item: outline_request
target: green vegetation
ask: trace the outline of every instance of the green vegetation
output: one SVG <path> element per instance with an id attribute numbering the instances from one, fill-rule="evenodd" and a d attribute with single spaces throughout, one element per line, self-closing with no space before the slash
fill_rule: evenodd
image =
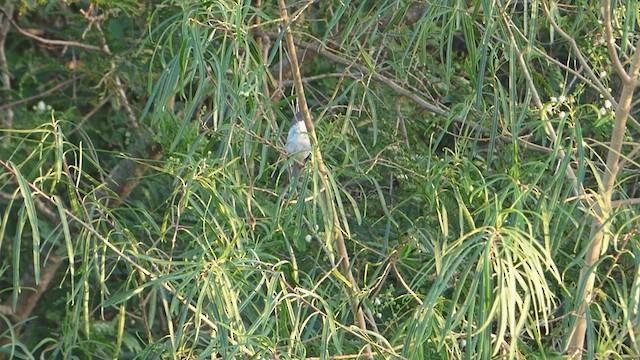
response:
<path id="1" fill-rule="evenodd" d="M 387 1 L 102 1 L 7 0 L 0 11 L 0 359 L 126 359 L 130 358 L 209 359 L 475 359 L 640 358 L 640 257 L 639 212 L 640 148 L 636 90 L 640 68 L 638 1 L 589 2 Z M 302 110 L 314 150 L 300 183 L 289 179 L 290 160 L 283 147 L 295 108 Z"/>

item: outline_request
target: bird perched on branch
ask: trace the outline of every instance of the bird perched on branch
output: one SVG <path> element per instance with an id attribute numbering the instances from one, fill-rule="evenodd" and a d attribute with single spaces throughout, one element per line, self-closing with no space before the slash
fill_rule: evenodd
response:
<path id="1" fill-rule="evenodd" d="M 305 123 L 302 116 L 301 112 L 296 112 L 294 117 L 287 137 L 286 148 L 287 153 L 293 158 L 292 166 L 293 172 L 293 179 L 298 179 L 298 175 L 300 170 L 310 156 L 311 152 L 311 144 Z"/>

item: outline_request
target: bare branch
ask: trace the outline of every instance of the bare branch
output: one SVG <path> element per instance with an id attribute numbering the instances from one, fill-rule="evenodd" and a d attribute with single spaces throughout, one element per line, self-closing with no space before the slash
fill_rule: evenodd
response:
<path id="1" fill-rule="evenodd" d="M 611 206 L 612 208 L 616 208 L 624 206 L 627 206 L 640 205 L 640 198 L 633 198 L 631 199 L 615 200 L 611 202 Z"/>
<path id="2" fill-rule="evenodd" d="M 7 10 L 0 6 L 0 12 L 4 13 L 8 17 L 11 24 L 18 32 L 26 37 L 30 38 L 39 42 L 50 45 L 65 46 L 75 47 L 82 48 L 87 50 L 103 52 L 110 55 L 108 49 L 95 46 L 72 41 L 46 39 L 30 33 L 21 28 L 9 15 Z"/>
<path id="3" fill-rule="evenodd" d="M 25 98 L 9 103 L 0 106 L 0 110 L 3 110 L 12 107 L 48 96 L 61 89 L 71 84 L 81 78 L 77 76 L 60 83 L 49 89 L 41 93 Z"/>
<path id="4" fill-rule="evenodd" d="M 613 36 L 611 20 L 611 7 L 610 0 L 604 0 L 602 6 L 604 10 L 604 25 L 606 37 L 606 41 L 610 59 L 613 64 L 616 71 L 620 77 L 625 83 L 629 81 L 629 77 L 619 59 L 617 51 L 615 47 L 615 40 Z"/>

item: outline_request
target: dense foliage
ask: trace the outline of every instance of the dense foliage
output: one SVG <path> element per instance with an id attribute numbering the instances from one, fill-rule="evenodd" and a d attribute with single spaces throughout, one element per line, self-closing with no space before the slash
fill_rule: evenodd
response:
<path id="1" fill-rule="evenodd" d="M 7 358 L 410 358 L 611 358 L 640 357 L 638 310 L 640 305 L 639 154 L 636 86 L 640 67 L 638 1 L 609 2 L 381 1 L 236 2 L 232 1 L 7 1 L 0 8 L 0 119 L 0 356 Z M 303 112 L 314 150 L 300 181 L 291 178 L 284 142 L 294 111 Z"/>

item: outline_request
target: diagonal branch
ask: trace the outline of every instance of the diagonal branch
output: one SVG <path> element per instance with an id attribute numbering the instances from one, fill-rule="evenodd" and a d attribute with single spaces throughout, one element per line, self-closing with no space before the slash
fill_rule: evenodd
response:
<path id="1" fill-rule="evenodd" d="M 612 26 L 611 21 L 611 7 L 610 0 L 604 0 L 602 6 L 604 10 L 604 25 L 606 37 L 606 42 L 609 53 L 609 57 L 622 81 L 626 83 L 626 82 L 630 81 L 629 76 L 626 72 L 621 63 L 615 46 L 615 40 L 613 36 Z"/>
<path id="2" fill-rule="evenodd" d="M 428 101 L 418 93 L 404 87 L 392 79 L 382 74 L 375 72 L 368 67 L 354 62 L 337 55 L 335 53 L 319 42 L 307 42 L 299 41 L 295 43 L 299 48 L 308 50 L 304 58 L 305 62 L 310 61 L 309 51 L 318 54 L 335 63 L 355 70 L 364 76 L 368 76 L 375 81 L 380 83 L 388 87 L 398 95 L 407 98 L 421 108 L 439 116 L 450 116 L 448 107 L 438 103 L 434 104 Z M 455 122 L 467 126 L 475 131 L 485 133 L 490 133 L 490 130 L 468 119 L 457 115 L 452 117 Z M 274 40 L 278 40 L 278 34 L 268 33 L 267 36 Z M 298 51 L 298 55 L 304 52 Z M 353 78 L 355 75 L 348 75 Z"/>
<path id="3" fill-rule="evenodd" d="M 48 95 L 50 95 L 59 90 L 71 84 L 77 80 L 81 78 L 81 76 L 76 76 L 64 81 L 38 94 L 9 103 L 0 105 L 0 110 L 8 109 L 9 108 L 38 99 L 42 98 Z"/>
<path id="4" fill-rule="evenodd" d="M 0 12 L 4 13 L 5 16 L 7 16 L 11 24 L 18 32 L 26 37 L 30 38 L 39 42 L 50 45 L 65 46 L 82 48 L 88 50 L 103 52 L 107 54 L 111 53 L 105 48 L 101 48 L 97 46 L 85 44 L 73 41 L 58 40 L 46 39 L 30 33 L 21 28 L 11 17 L 7 10 L 0 5 Z"/>
<path id="5" fill-rule="evenodd" d="M 285 31 L 285 40 L 288 48 L 295 88 L 298 95 L 298 99 L 307 130 L 315 145 L 315 161 L 317 161 L 319 171 L 325 188 L 330 188 L 331 186 L 328 181 L 327 170 L 324 164 L 314 127 L 308 108 L 297 58 L 297 53 L 296 48 L 290 28 L 291 24 L 284 0 L 278 0 L 279 5 Z M 368 330 L 362 308 L 358 306 L 358 298 L 360 291 L 358 284 L 352 272 L 349 255 L 345 244 L 345 240 L 340 229 L 340 222 L 335 202 L 331 200 L 333 220 L 335 231 L 337 248 L 343 270 L 350 284 L 352 306 L 354 307 L 357 326 L 364 331 Z M 371 347 L 367 341 L 363 351 L 366 358 L 372 358 L 372 352 Z"/>

